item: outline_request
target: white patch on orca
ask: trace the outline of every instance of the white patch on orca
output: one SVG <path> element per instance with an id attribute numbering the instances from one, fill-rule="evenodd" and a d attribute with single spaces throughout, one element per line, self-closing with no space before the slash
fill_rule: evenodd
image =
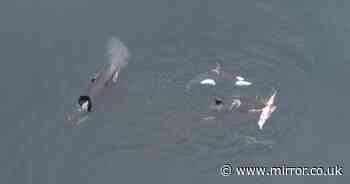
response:
<path id="1" fill-rule="evenodd" d="M 87 100 L 86 102 L 82 104 L 81 108 L 83 112 L 87 112 L 88 110 L 88 106 L 89 102 Z"/>
<path id="2" fill-rule="evenodd" d="M 216 84 L 215 80 L 208 78 L 203 80 L 199 83 L 203 84 L 215 86 Z"/>
<path id="3" fill-rule="evenodd" d="M 252 84 L 251 82 L 242 80 L 239 80 L 235 82 L 235 85 L 240 86 L 248 86 Z"/>
<path id="4" fill-rule="evenodd" d="M 245 79 L 244 78 L 240 76 L 236 76 L 236 79 L 240 81 L 244 81 Z"/>
<path id="5" fill-rule="evenodd" d="M 119 72 L 117 70 L 114 74 L 113 78 L 112 79 L 112 80 L 115 84 L 117 81 Z"/>
<path id="6" fill-rule="evenodd" d="M 252 84 L 252 82 L 247 81 L 241 76 L 236 76 L 237 82 L 236 80 L 235 85 L 240 86 L 248 86 Z"/>
<path id="7" fill-rule="evenodd" d="M 241 100 L 237 99 L 234 99 L 232 102 L 230 109 L 232 110 L 234 107 L 237 108 L 239 108 L 240 107 L 242 103 Z"/>

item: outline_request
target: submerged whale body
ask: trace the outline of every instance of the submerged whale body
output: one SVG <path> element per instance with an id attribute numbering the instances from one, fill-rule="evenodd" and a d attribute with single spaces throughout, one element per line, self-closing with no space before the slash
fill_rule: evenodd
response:
<path id="1" fill-rule="evenodd" d="M 114 83 L 116 83 L 120 72 L 127 64 L 129 56 L 129 52 L 125 45 L 118 39 L 114 37 L 113 37 L 108 41 L 107 48 L 108 66 L 104 69 L 95 74 L 88 87 L 88 97 L 89 95 L 93 102 L 95 98 L 98 98 L 101 93 Z"/>
<path id="2" fill-rule="evenodd" d="M 110 90 L 117 81 L 120 73 L 123 68 L 127 65 L 128 61 L 130 55 L 128 49 L 119 39 L 115 37 L 111 37 L 107 43 L 107 51 L 106 53 L 108 62 L 106 67 L 96 73 L 89 82 L 87 91 L 82 95 L 78 98 L 78 104 L 77 102 L 78 107 L 72 115 L 68 116 L 68 120 L 74 124 L 79 124 L 87 119 L 87 113 L 94 111 L 96 104 L 99 100 L 98 99 L 102 97 L 105 93 L 105 92 Z"/>

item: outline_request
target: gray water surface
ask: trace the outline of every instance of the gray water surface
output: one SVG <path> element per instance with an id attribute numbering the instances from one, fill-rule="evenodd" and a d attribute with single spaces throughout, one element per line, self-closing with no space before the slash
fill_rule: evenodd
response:
<path id="1" fill-rule="evenodd" d="M 317 177 L 220 177 L 218 170 L 224 163 L 255 163 L 262 166 L 285 162 L 310 166 L 331 166 L 339 164 L 345 168 L 345 176 L 349 152 L 349 119 L 347 113 L 350 100 L 348 83 L 350 38 L 349 1 L 316 0 L 303 2 L 267 0 L 207 1 L 192 0 L 172 1 L 93 1 L 71 0 L 53 1 L 33 0 L 29 1 L 18 0 L 0 2 L 0 51 L 1 112 L 0 145 L 0 183 L 31 183 L 35 184 L 74 183 L 225 183 L 231 182 L 272 183 L 345 183 L 347 176 Z M 185 87 L 189 80 L 212 67 L 216 59 L 220 59 L 226 70 L 242 72 L 246 76 L 259 80 L 268 81 L 279 90 L 278 109 L 261 132 L 254 123 L 235 124 L 231 117 L 206 121 L 200 119 L 207 114 L 207 107 L 202 98 L 186 92 Z M 105 50 L 106 39 L 111 35 L 116 36 L 126 44 L 131 54 L 129 65 L 121 73 L 118 86 L 106 105 L 90 116 L 89 120 L 77 128 L 66 126 L 66 117 L 72 110 L 79 95 L 85 91 L 90 77 L 106 63 Z"/>

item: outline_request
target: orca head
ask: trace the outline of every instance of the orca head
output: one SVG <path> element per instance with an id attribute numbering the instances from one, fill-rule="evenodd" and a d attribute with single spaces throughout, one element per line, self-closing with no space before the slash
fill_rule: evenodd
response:
<path id="1" fill-rule="evenodd" d="M 92 105 L 91 98 L 88 96 L 80 96 L 78 102 L 79 105 L 82 111 L 87 112 L 91 112 Z"/>
<path id="2" fill-rule="evenodd" d="M 218 106 L 223 104 L 223 100 L 219 98 L 215 98 L 215 105 Z"/>

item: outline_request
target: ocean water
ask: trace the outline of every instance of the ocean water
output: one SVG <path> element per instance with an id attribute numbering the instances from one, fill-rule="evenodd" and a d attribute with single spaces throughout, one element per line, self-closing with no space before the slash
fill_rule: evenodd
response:
<path id="1" fill-rule="evenodd" d="M 0 61 L 1 102 L 0 155 L 0 183 L 46 183 L 183 183 L 223 183 L 234 182 L 259 183 L 345 183 L 349 151 L 349 120 L 347 112 L 350 101 L 348 83 L 350 48 L 348 11 L 350 4 L 346 1 L 327 1 L 323 0 L 302 2 L 269 0 L 207 1 L 192 0 L 186 1 L 87 1 L 77 0 L 47 1 L 37 0 L 25 1 L 18 0 L 0 2 Z M 203 120 L 208 114 L 208 98 L 204 92 L 190 93 L 186 90 L 186 84 L 196 76 L 209 70 L 219 59 L 225 70 L 242 73 L 255 81 L 261 81 L 278 89 L 277 110 L 261 132 L 253 121 L 241 123 L 239 118 L 225 114 L 214 120 Z M 89 119 L 78 127 L 67 126 L 66 116 L 74 109 L 78 96 L 85 92 L 90 79 L 106 62 L 106 41 L 111 36 L 116 36 L 128 47 L 131 56 L 128 66 L 122 71 L 117 86 L 104 100 L 98 110 L 90 115 Z M 298 166 L 330 166 L 339 165 L 344 167 L 344 176 L 280 176 L 276 177 L 220 176 L 219 167 L 230 162 L 233 166 L 249 164 L 257 166 L 267 166 L 285 163 Z M 231 95 L 226 90 L 222 95 Z"/>

